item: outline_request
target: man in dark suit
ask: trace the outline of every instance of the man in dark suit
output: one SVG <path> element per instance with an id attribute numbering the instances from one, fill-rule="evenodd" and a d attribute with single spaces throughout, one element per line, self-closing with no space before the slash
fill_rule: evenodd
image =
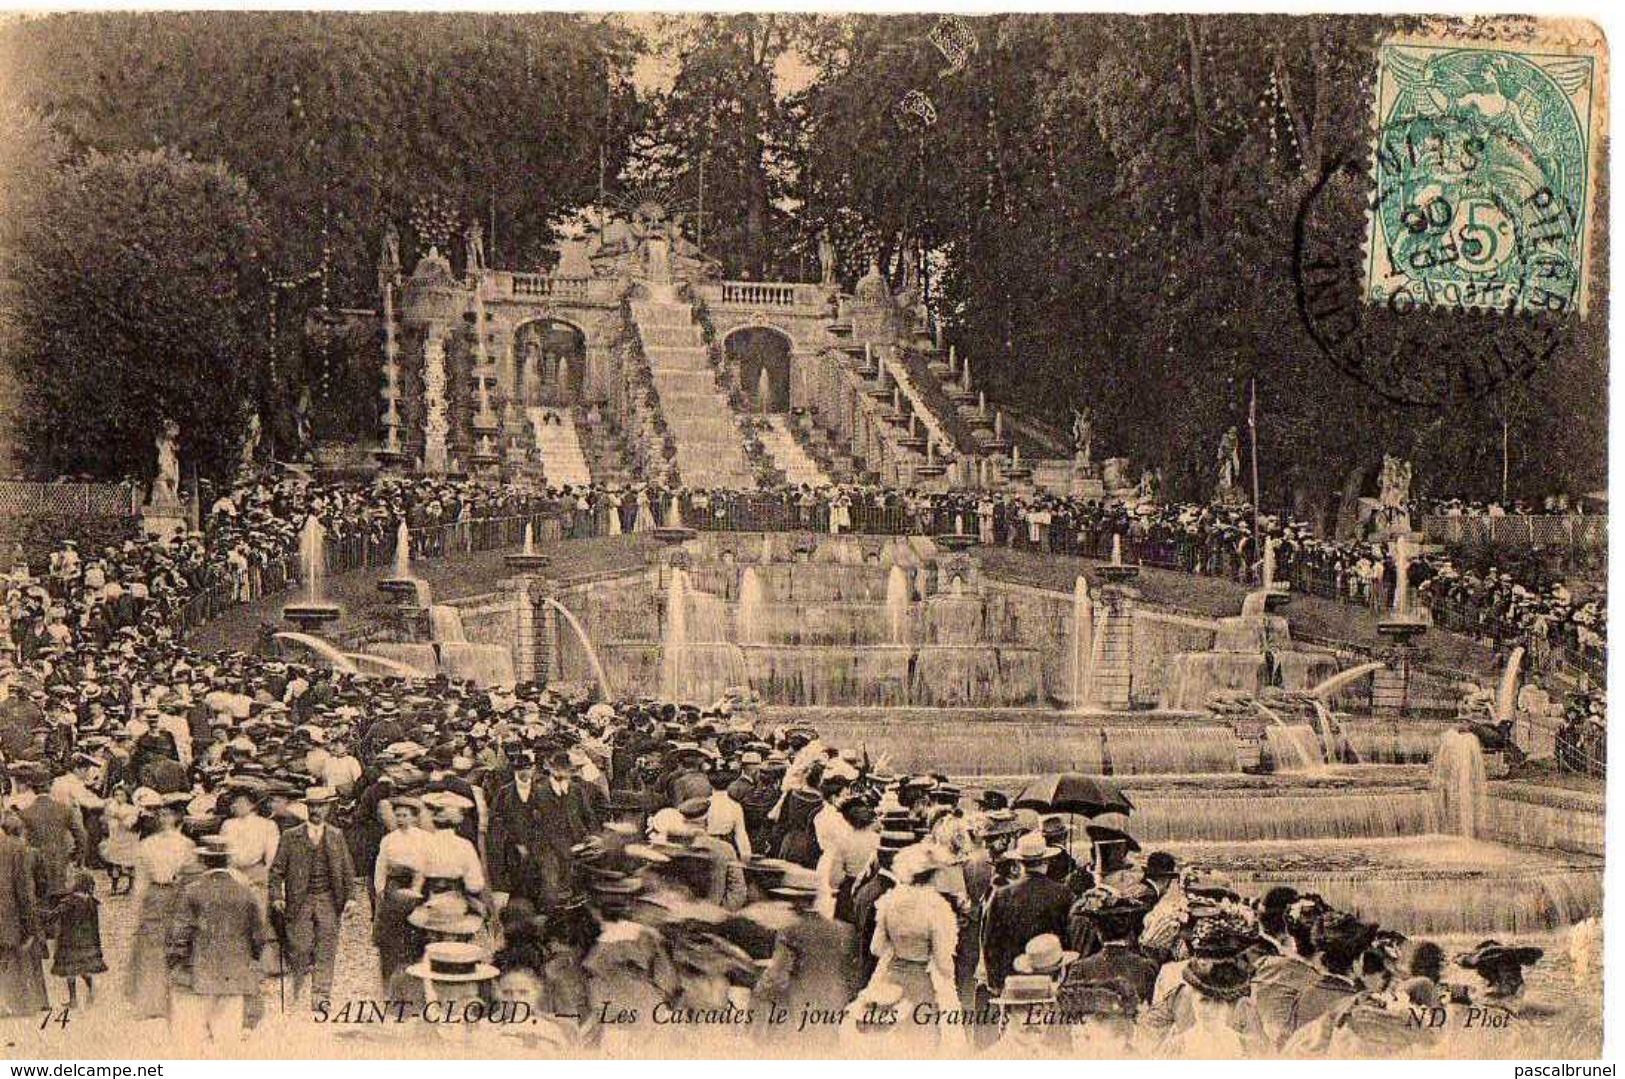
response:
<path id="1" fill-rule="evenodd" d="M 317 787 L 308 789 L 304 801 L 309 814 L 308 822 L 285 830 L 267 878 L 270 906 L 284 917 L 295 1001 L 301 998 L 308 977 L 311 981 L 312 1004 L 327 999 L 331 991 L 337 951 L 340 916 L 349 899 L 355 870 L 343 833 L 326 821 L 337 794 L 330 788 Z"/>
<path id="2" fill-rule="evenodd" d="M 1011 853 L 1023 865 L 1021 878 L 995 890 L 989 901 L 982 934 L 983 959 L 988 989 L 996 996 L 1002 992 L 1005 978 L 1011 973 L 1015 960 L 1033 937 L 1048 933 L 1064 938 L 1073 897 L 1067 886 L 1047 877 L 1043 868 L 1059 850 L 1046 844 L 1042 833 L 1030 832 L 1019 837 Z"/>
<path id="3" fill-rule="evenodd" d="M 262 975 L 259 959 L 269 935 L 254 892 L 230 872 L 232 850 L 229 841 L 219 836 L 206 837 L 197 854 L 205 872 L 182 889 L 167 931 L 166 952 L 175 991 L 172 997 L 172 1021 L 181 1044 L 196 1045 L 205 1038 L 234 1044 L 242 1035 L 246 1000 L 258 994 Z"/>
<path id="4" fill-rule="evenodd" d="M 544 909 L 562 902 L 573 892 L 573 846 L 598 833 L 601 827 L 600 813 L 595 801 L 588 793 L 586 784 L 577 781 L 575 768 L 566 751 L 556 750 L 549 755 L 545 763 L 546 779 L 538 787 L 535 797 L 535 809 L 540 847 L 534 851 L 541 863 L 541 874 L 545 893 L 542 897 Z"/>
<path id="5" fill-rule="evenodd" d="M 540 907 L 545 903 L 544 894 L 546 889 L 540 877 L 537 854 L 542 842 L 538 811 L 539 795 L 534 754 L 527 750 L 519 750 L 511 756 L 512 780 L 498 790 L 492 802 L 487 861 L 493 890 L 515 897 L 523 897 Z"/>
<path id="6" fill-rule="evenodd" d="M 33 794 L 32 800 L 18 811 L 26 841 L 38 854 L 40 869 L 39 887 L 41 900 L 49 900 L 67 891 L 69 872 L 76 861 L 82 861 L 88 849 L 88 840 L 79 812 L 46 796 L 43 772 L 30 768 L 19 777 L 23 786 Z"/>

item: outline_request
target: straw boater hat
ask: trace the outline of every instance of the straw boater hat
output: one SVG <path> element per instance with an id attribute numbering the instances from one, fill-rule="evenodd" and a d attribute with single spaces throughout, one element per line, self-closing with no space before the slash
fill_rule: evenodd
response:
<path id="1" fill-rule="evenodd" d="M 1045 933 L 1035 937 L 1028 941 L 1022 954 L 1013 959 L 1013 968 L 1020 974 L 1038 974 L 1055 975 L 1078 959 L 1080 953 L 1063 949 L 1062 943 L 1056 934 Z"/>
<path id="2" fill-rule="evenodd" d="M 469 936 L 479 931 L 483 924 L 483 919 L 477 914 L 472 912 L 466 898 L 454 892 L 441 892 L 429 898 L 410 913 L 408 919 L 410 924 L 427 932 L 456 936 Z"/>
<path id="3" fill-rule="evenodd" d="M 492 980 L 500 975 L 498 968 L 484 961 L 484 951 L 478 946 L 470 943 L 449 941 L 428 943 L 421 961 L 407 967 L 406 972 L 411 976 L 428 982 L 461 983 Z"/>
<path id="4" fill-rule="evenodd" d="M 1042 833 L 1029 831 L 1019 836 L 1011 850 L 1011 854 L 1017 859 L 1024 863 L 1042 862 L 1051 859 L 1061 852 L 1058 848 L 1047 843 Z"/>
<path id="5" fill-rule="evenodd" d="M 338 799 L 334 788 L 323 786 L 314 786 L 306 789 L 302 801 L 308 806 L 330 804 Z"/>
<path id="6" fill-rule="evenodd" d="M 1055 1002 L 1057 998 L 1055 984 L 1048 975 L 1036 974 L 1013 974 L 1006 977 L 1001 995 L 991 999 L 990 1003 L 996 1006 L 1017 1006 Z"/>

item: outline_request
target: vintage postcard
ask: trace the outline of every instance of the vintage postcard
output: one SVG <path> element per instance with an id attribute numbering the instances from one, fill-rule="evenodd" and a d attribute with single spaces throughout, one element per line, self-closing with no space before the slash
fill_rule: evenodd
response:
<path id="1" fill-rule="evenodd" d="M 1608 502 L 1608 51 L 1602 28 L 1579 19 L 1239 14 L 105 12 L 12 14 L 0 30 L 0 1057 L 147 1067 L 155 1061 L 730 1058 L 1595 1060 L 1603 1055 Z"/>

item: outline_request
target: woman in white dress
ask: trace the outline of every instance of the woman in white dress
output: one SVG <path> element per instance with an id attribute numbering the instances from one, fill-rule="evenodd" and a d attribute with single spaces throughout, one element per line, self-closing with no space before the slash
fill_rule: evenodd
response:
<path id="1" fill-rule="evenodd" d="M 651 506 L 648 488 L 644 487 L 638 490 L 636 498 L 636 514 L 633 529 L 634 533 L 644 533 L 653 531 L 656 526 L 656 520 Z"/>
<path id="2" fill-rule="evenodd" d="M 137 1019 L 167 1018 L 170 1004 L 169 972 L 165 949 L 168 925 L 181 888 L 179 878 L 184 868 L 194 861 L 195 845 L 181 833 L 180 826 L 190 794 L 180 794 L 154 807 L 157 831 L 140 841 L 137 849 L 135 894 L 139 913 L 125 984 L 125 994 L 132 1015 Z"/>
<path id="3" fill-rule="evenodd" d="M 959 925 L 952 905 L 929 883 L 936 866 L 927 847 L 917 844 L 898 852 L 891 868 L 898 884 L 874 904 L 875 928 L 870 947 L 878 962 L 868 984 L 894 983 L 902 989 L 899 1013 L 907 1015 L 921 1002 L 950 1010 L 959 1007 L 953 972 Z"/>

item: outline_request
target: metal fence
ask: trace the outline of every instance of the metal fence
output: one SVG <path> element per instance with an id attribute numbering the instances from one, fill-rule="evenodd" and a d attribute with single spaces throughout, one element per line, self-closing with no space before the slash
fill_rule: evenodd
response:
<path id="1" fill-rule="evenodd" d="M 112 517 L 131 517 L 139 512 L 138 487 L 129 483 L 52 483 L 0 480 L 0 517 L 55 516 Z"/>
<path id="2" fill-rule="evenodd" d="M 441 558 L 453 555 L 506 549 L 522 545 L 528 524 L 535 543 L 561 539 L 561 523 L 557 514 L 528 515 L 468 520 L 409 529 L 412 560 Z M 305 572 L 298 555 L 289 554 L 238 573 L 216 570 L 211 581 L 180 606 L 173 620 L 178 632 L 194 630 L 231 608 L 285 592 L 301 584 Z M 374 533 L 329 539 L 325 547 L 324 574 L 333 575 L 392 565 L 396 557 L 397 530 L 389 529 Z"/>
<path id="3" fill-rule="evenodd" d="M 1593 550 L 1605 548 L 1607 541 L 1607 517 L 1602 515 L 1548 514 L 1544 515 L 1466 516 L 1429 515 L 1422 519 L 1422 530 L 1427 542 L 1443 544 L 1498 544 L 1512 546 L 1566 547 Z"/>

